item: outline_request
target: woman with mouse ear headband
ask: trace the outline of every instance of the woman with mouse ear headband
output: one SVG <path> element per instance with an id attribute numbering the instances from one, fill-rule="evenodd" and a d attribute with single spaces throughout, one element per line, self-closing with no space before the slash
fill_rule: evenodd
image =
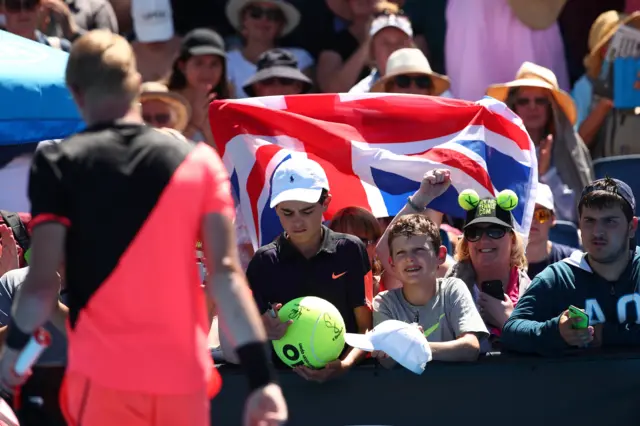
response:
<path id="1" fill-rule="evenodd" d="M 457 244 L 455 256 L 456 262 L 447 273 L 447 277 L 456 277 L 461 279 L 468 285 L 481 314 L 491 333 L 489 341 L 481 342 L 481 351 L 486 352 L 497 349 L 502 327 L 509 317 L 520 297 L 531 283 L 526 271 L 526 261 L 523 238 L 514 230 L 514 221 L 511 211 L 518 206 L 518 198 L 512 190 L 501 191 L 494 197 L 481 198 L 474 190 L 469 189 L 461 192 L 458 200 L 461 207 L 467 211 L 463 236 Z M 483 283 L 496 280 L 502 283 L 503 295 L 502 301 L 483 292 Z"/>

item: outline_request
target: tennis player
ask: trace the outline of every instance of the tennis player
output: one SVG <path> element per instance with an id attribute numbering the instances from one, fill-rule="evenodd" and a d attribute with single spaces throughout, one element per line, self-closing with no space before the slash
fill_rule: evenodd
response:
<path id="1" fill-rule="evenodd" d="M 39 150 L 33 159 L 29 187 L 33 215 L 30 270 L 13 307 L 0 363 L 0 384 L 8 391 L 26 380 L 12 371 L 20 351 L 25 347 L 34 331 L 46 322 L 56 305 L 59 285 L 55 270 L 65 260 L 69 306 L 68 365 L 60 401 L 69 425 L 89 426 L 124 425 L 129 426 L 210 425 L 209 401 L 222 385 L 207 349 L 208 324 L 204 297 L 193 255 L 194 244 L 201 236 L 212 277 L 205 295 L 217 301 L 221 324 L 227 335 L 233 337 L 233 344 L 249 379 L 250 391 L 245 409 L 245 425 L 277 425 L 287 420 L 287 408 L 270 362 L 264 327 L 238 262 L 232 218 L 234 210 L 228 177 L 218 156 L 208 145 L 186 143 L 143 124 L 138 99 L 141 82 L 132 48 L 125 39 L 106 30 L 94 30 L 80 37 L 73 45 L 65 74 L 68 86 L 88 128 L 58 144 Z"/>

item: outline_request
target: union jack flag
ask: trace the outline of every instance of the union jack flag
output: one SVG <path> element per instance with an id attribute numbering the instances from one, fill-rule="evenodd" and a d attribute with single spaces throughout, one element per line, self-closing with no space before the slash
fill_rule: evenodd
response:
<path id="1" fill-rule="evenodd" d="M 457 202 L 458 193 L 469 188 L 476 190 L 481 197 L 492 196 L 505 189 L 511 189 L 518 195 L 520 203 L 512 212 L 516 222 L 516 230 L 527 237 L 532 218 L 538 177 L 536 151 L 520 119 L 502 103 L 488 97 L 476 102 L 421 96 L 389 94 L 313 94 L 216 101 L 210 106 L 210 119 L 214 136 L 238 199 L 241 213 L 255 248 L 271 242 L 282 230 L 275 211 L 270 208 L 271 176 L 280 163 L 294 156 L 306 156 L 318 162 L 327 174 L 333 198 L 324 219 L 330 219 L 333 214 L 344 207 L 359 206 L 368 209 L 377 217 L 394 216 L 405 204 L 407 198 L 417 190 L 424 174 L 430 169 L 445 168 L 451 171 L 452 185 L 442 196 L 432 202 L 431 208 L 456 217 L 464 217 L 465 213 Z"/>

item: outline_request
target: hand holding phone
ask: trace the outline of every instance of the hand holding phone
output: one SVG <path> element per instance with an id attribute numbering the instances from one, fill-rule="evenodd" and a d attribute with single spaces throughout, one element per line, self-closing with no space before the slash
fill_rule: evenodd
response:
<path id="1" fill-rule="evenodd" d="M 569 318 L 572 319 L 576 318 L 579 320 L 573 323 L 572 328 L 577 329 L 586 329 L 589 325 L 589 316 L 582 310 L 571 304 L 568 309 Z"/>
<path id="2" fill-rule="evenodd" d="M 570 306 L 567 310 L 563 312 L 559 319 L 558 330 L 562 338 L 568 346 L 585 348 L 594 340 L 594 328 L 588 325 L 589 321 L 588 315 L 580 309 L 574 306 Z"/>
<path id="3" fill-rule="evenodd" d="M 494 280 L 490 281 L 486 281 L 482 282 L 480 290 L 485 293 L 492 297 L 501 301 L 505 300 L 504 299 L 504 294 L 502 282 L 499 280 Z"/>

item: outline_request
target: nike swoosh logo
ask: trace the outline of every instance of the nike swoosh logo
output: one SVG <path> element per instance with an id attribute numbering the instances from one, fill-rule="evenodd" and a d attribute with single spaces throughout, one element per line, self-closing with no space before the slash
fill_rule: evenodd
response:
<path id="1" fill-rule="evenodd" d="M 439 318 L 438 317 L 438 322 L 433 325 L 426 330 L 424 332 L 425 337 L 428 337 L 439 328 L 440 322 L 445 316 L 445 314 L 441 314 Z"/>
<path id="2" fill-rule="evenodd" d="M 346 271 L 344 272 L 336 275 L 334 272 L 332 275 L 332 277 L 334 280 L 339 278 L 346 274 L 347 273 Z"/>

